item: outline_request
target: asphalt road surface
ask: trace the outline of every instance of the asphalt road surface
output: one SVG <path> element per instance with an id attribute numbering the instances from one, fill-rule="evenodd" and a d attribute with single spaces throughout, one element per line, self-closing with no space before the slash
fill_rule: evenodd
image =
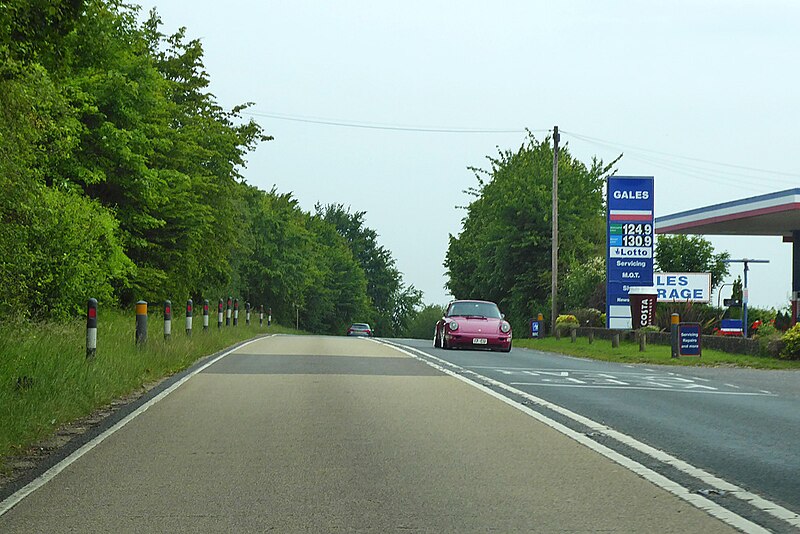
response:
<path id="1" fill-rule="evenodd" d="M 715 532 L 761 531 L 756 525 L 613 451 L 540 415 L 506 395 L 423 361 L 419 354 L 370 339 L 274 336 L 243 345 L 162 392 L 28 486 L 0 503 L 0 532 L 351 532 Z M 477 356 L 476 364 L 499 355 L 449 352 L 448 357 Z M 523 355 L 517 349 L 505 358 Z"/>
<path id="2" fill-rule="evenodd" d="M 717 502 L 775 531 L 800 531 L 800 438 L 800 373 L 793 371 L 769 371 L 723 368 L 683 368 L 616 364 L 516 348 L 509 355 L 480 351 L 449 351 L 432 348 L 431 342 L 415 340 L 393 340 L 436 363 L 446 362 L 453 364 L 447 368 L 478 382 L 495 381 L 506 386 L 497 390 L 513 398 L 515 391 L 530 395 L 534 401 L 527 404 L 577 430 L 592 435 L 595 440 L 653 468 L 697 492 L 709 494 Z M 624 444 L 631 438 L 640 449 L 654 448 L 673 457 L 665 464 Z M 704 473 L 688 468 L 677 474 L 670 462 L 684 461 Z M 712 475 L 727 482 L 716 487 L 702 475 Z M 599 426 L 590 428 L 580 418 L 584 417 Z M 622 433 L 623 443 L 613 437 Z M 555 405 L 557 410 L 548 409 L 546 403 Z"/>

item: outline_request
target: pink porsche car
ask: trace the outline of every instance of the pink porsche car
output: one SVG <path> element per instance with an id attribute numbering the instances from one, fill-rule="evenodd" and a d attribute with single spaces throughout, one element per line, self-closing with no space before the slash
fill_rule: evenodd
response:
<path id="1" fill-rule="evenodd" d="M 488 348 L 505 352 L 510 352 L 512 344 L 512 334 L 511 325 L 505 321 L 496 304 L 492 302 L 476 300 L 457 300 L 450 303 L 443 318 L 438 321 L 435 328 L 434 347 L 446 349 L 455 348 Z"/>

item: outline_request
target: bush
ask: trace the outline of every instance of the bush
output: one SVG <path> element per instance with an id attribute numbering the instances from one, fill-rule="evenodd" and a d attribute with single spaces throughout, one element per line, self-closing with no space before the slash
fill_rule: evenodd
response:
<path id="1" fill-rule="evenodd" d="M 577 262 L 569 268 L 561 284 L 564 290 L 563 303 L 567 309 L 583 306 L 590 308 L 603 307 L 605 302 L 606 284 L 606 272 L 605 257 L 594 257 L 585 262 Z M 581 325 L 585 325 L 581 320 Z"/>
<path id="2" fill-rule="evenodd" d="M 602 312 L 599 310 L 592 308 L 582 308 L 574 311 L 573 314 L 576 318 L 580 326 L 589 327 L 604 327 L 605 323 Z"/>
<path id="3" fill-rule="evenodd" d="M 671 328 L 671 316 L 674 312 L 679 314 L 681 322 L 696 322 L 701 325 L 701 329 L 704 334 L 711 334 L 715 328 L 719 326 L 719 320 L 724 312 L 719 309 L 702 303 L 686 302 L 658 302 L 656 310 L 656 323 L 662 331 L 669 331 Z"/>
<path id="4" fill-rule="evenodd" d="M 773 323 L 778 312 L 772 308 L 764 309 L 766 308 L 748 307 L 749 335 L 756 335 L 757 331 L 760 332 L 763 327 L 768 324 Z"/>
<path id="5" fill-rule="evenodd" d="M 4 275 L 0 281 L 1 308 L 14 306 L 24 315 L 39 318 L 48 317 L 59 321 L 81 314 L 89 297 L 97 298 L 101 305 L 111 305 L 115 303 L 113 284 L 123 284 L 133 269 L 133 264 L 124 253 L 117 235 L 118 226 L 113 214 L 98 203 L 77 194 L 42 187 L 37 193 L 34 204 L 27 208 L 24 224 L 0 216 L 6 232 L 0 242 L 0 254 L 4 259 L 0 272 Z"/>
<path id="6" fill-rule="evenodd" d="M 580 325 L 575 315 L 567 314 L 569 315 L 559 315 L 556 320 L 556 330 L 557 328 L 560 334 L 571 329 L 579 327 Z"/>
<path id="7" fill-rule="evenodd" d="M 783 347 L 779 354 L 780 357 L 784 359 L 795 360 L 800 359 L 800 322 L 792 327 L 782 336 L 781 340 L 783 343 Z"/>
<path id="8" fill-rule="evenodd" d="M 646 333 L 655 332 L 660 332 L 661 330 L 660 326 L 654 325 L 650 325 L 648 326 L 641 327 L 641 328 L 637 331 Z"/>
<path id="9" fill-rule="evenodd" d="M 776 313 L 775 321 L 774 323 L 776 328 L 782 332 L 788 330 L 791 325 L 791 312 L 782 313 L 780 311 Z"/>
<path id="10" fill-rule="evenodd" d="M 566 326 L 573 325 L 578 326 L 579 324 L 578 320 L 575 315 L 568 314 L 566 315 L 559 315 L 556 320 L 556 325 L 562 325 Z"/>

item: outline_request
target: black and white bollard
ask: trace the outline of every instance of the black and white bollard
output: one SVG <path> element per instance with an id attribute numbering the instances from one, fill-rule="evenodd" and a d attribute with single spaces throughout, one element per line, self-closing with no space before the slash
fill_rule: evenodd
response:
<path id="1" fill-rule="evenodd" d="M 187 302 L 186 311 L 186 331 L 187 337 L 190 337 L 192 333 L 193 311 L 193 302 L 190 298 Z"/>
<path id="2" fill-rule="evenodd" d="M 259 310 L 259 322 L 260 320 L 259 326 L 262 327 L 263 327 L 264 310 L 264 306 L 262 305 L 260 305 Z"/>
<path id="3" fill-rule="evenodd" d="M 165 300 L 164 307 L 164 336 L 165 340 L 169 340 L 171 336 L 171 325 L 172 319 L 171 300 Z"/>
<path id="4" fill-rule="evenodd" d="M 246 302 L 246 325 L 248 326 L 250 325 L 251 311 L 251 306 L 249 302 Z"/>
<path id="5" fill-rule="evenodd" d="M 209 327 L 209 303 L 208 299 L 204 299 L 203 310 L 203 328 L 204 332 L 207 332 Z"/>
<path id="6" fill-rule="evenodd" d="M 232 297 L 229 296 L 226 303 L 226 317 L 225 324 L 226 326 L 230 326 L 231 322 L 232 310 Z"/>
<path id="7" fill-rule="evenodd" d="M 220 298 L 218 304 L 218 329 L 221 329 L 223 322 L 223 300 L 224 299 Z"/>
<path id="8" fill-rule="evenodd" d="M 135 336 L 136 344 L 140 346 L 145 344 L 147 339 L 147 301 L 138 301 L 136 305 L 136 325 Z"/>
<path id="9" fill-rule="evenodd" d="M 272 325 L 271 324 L 272 316 L 272 312 L 271 308 L 269 308 L 268 313 L 268 326 Z"/>
<path id="10" fill-rule="evenodd" d="M 86 344 L 86 359 L 92 359 L 96 356 L 97 340 L 97 300 L 93 298 L 89 298 L 87 305 L 87 321 Z"/>
<path id="11" fill-rule="evenodd" d="M 234 313 L 233 324 L 234 326 L 238 326 L 238 321 L 239 303 L 238 299 L 234 299 Z"/>

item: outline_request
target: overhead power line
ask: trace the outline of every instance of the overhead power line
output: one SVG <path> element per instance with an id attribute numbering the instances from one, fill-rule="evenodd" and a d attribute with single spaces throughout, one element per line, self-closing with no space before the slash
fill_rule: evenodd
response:
<path id="1" fill-rule="evenodd" d="M 750 186 L 762 185 L 767 186 L 777 183 L 797 185 L 797 180 L 780 180 L 777 176 L 800 180 L 800 173 L 795 173 L 757 168 L 670 153 L 611 141 L 561 129 L 560 132 L 575 139 L 605 148 L 626 152 L 624 157 L 694 178 L 724 185 L 735 183 Z M 339 127 L 408 132 L 462 134 L 519 134 L 529 131 L 535 133 L 551 133 L 552 129 L 537 129 L 533 130 L 521 128 L 453 127 L 406 125 L 295 115 L 247 110 L 241 114 L 279 120 Z M 762 183 L 764 176 L 755 176 L 751 173 L 769 175 L 770 184 Z M 743 172 L 734 172 L 728 169 L 736 169 Z"/>
<path id="2" fill-rule="evenodd" d="M 265 112 L 243 111 L 242 114 L 288 121 L 344 127 L 382 130 L 439 133 L 493 134 L 498 133 L 511 133 L 518 134 L 526 132 L 524 128 L 508 129 L 476 128 L 436 127 L 387 124 L 314 117 L 307 117 Z M 546 132 L 550 130 L 530 130 L 534 132 Z"/>
<path id="3" fill-rule="evenodd" d="M 766 174 L 783 176 L 800 179 L 800 173 L 795 173 L 757 168 L 734 164 L 703 159 L 664 152 L 654 150 L 605 140 L 572 132 L 561 130 L 561 132 L 574 138 L 598 145 L 616 149 L 630 149 L 642 152 L 668 157 L 731 168 Z M 743 174 L 739 176 L 749 176 Z"/>

